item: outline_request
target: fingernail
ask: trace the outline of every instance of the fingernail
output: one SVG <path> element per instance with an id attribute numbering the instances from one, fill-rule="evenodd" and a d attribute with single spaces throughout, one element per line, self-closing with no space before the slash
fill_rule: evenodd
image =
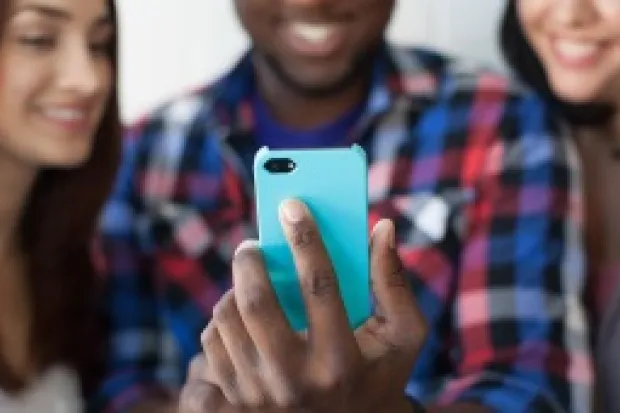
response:
<path id="1" fill-rule="evenodd" d="M 299 201 L 293 199 L 282 201 L 281 207 L 281 211 L 283 216 L 285 220 L 291 223 L 297 223 L 303 220 L 308 214 L 308 209 L 304 204 Z"/>
<path id="2" fill-rule="evenodd" d="M 258 241 L 254 240 L 245 240 L 239 244 L 234 253 L 234 256 L 237 256 L 242 250 L 249 249 L 258 249 L 259 246 Z"/>
<path id="3" fill-rule="evenodd" d="M 395 231 L 394 226 L 391 220 L 387 219 L 382 219 L 374 226 L 372 236 L 373 244 L 374 246 L 374 240 L 378 239 L 386 243 L 390 249 L 396 249 Z"/>

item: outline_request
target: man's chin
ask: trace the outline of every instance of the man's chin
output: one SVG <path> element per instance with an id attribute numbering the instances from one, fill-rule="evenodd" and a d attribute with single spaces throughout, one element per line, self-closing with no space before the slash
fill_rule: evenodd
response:
<path id="1" fill-rule="evenodd" d="M 347 68 L 333 71 L 323 70 L 320 71 L 309 68 L 303 70 L 285 69 L 274 57 L 267 57 L 266 60 L 268 65 L 279 81 L 296 93 L 305 97 L 312 98 L 324 98 L 333 96 L 341 93 L 356 85 L 363 80 L 366 75 L 368 65 L 350 64 Z"/>

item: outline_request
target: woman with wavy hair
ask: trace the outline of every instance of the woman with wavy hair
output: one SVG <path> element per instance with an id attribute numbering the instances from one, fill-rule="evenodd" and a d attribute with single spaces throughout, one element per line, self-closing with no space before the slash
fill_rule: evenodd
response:
<path id="1" fill-rule="evenodd" d="M 1 38 L 0 53 L 0 412 L 76 412 L 82 410 L 84 398 L 95 384 L 100 358 L 100 327 L 97 314 L 98 282 L 91 255 L 91 242 L 101 208 L 112 185 L 119 157 L 120 131 L 116 97 L 116 37 L 115 10 L 110 0 L 1 0 L 0 5 Z"/>

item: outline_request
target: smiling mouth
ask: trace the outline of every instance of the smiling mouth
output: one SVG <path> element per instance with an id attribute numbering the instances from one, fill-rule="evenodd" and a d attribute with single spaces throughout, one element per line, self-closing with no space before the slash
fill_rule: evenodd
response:
<path id="1" fill-rule="evenodd" d="M 53 120 L 71 122 L 84 121 L 87 119 L 87 115 L 86 111 L 82 110 L 72 109 L 48 109 L 43 111 L 43 114 L 47 117 Z"/>
<path id="2" fill-rule="evenodd" d="M 291 48 L 301 55 L 312 57 L 325 57 L 336 53 L 341 47 L 344 41 L 344 23 L 314 23 L 298 21 L 294 21 L 285 25 L 285 29 L 284 38 Z"/>
<path id="3" fill-rule="evenodd" d="M 606 47 L 604 43 L 591 41 L 583 41 L 564 39 L 554 39 L 552 42 L 552 47 L 556 56 L 558 57 L 561 62 L 570 67 L 581 67 L 590 66 L 596 63 L 600 58 Z"/>
<path id="4" fill-rule="evenodd" d="M 89 111 L 85 109 L 69 108 L 43 108 L 40 112 L 43 117 L 44 118 L 59 127 L 70 132 L 86 132 L 90 127 Z"/>
<path id="5" fill-rule="evenodd" d="M 318 44 L 326 42 L 334 33 L 336 29 L 334 24 L 318 24 L 308 23 L 296 22 L 291 24 L 290 29 L 293 34 L 305 41 L 311 43 Z"/>

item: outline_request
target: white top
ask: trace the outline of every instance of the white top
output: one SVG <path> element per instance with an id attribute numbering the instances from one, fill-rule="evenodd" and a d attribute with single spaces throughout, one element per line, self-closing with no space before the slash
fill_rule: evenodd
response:
<path id="1" fill-rule="evenodd" d="M 24 391 L 16 395 L 9 394 L 0 389 L 0 413 L 81 413 L 83 406 L 80 389 L 79 380 L 75 372 L 65 367 L 56 366 L 51 368 L 43 374 Z"/>

